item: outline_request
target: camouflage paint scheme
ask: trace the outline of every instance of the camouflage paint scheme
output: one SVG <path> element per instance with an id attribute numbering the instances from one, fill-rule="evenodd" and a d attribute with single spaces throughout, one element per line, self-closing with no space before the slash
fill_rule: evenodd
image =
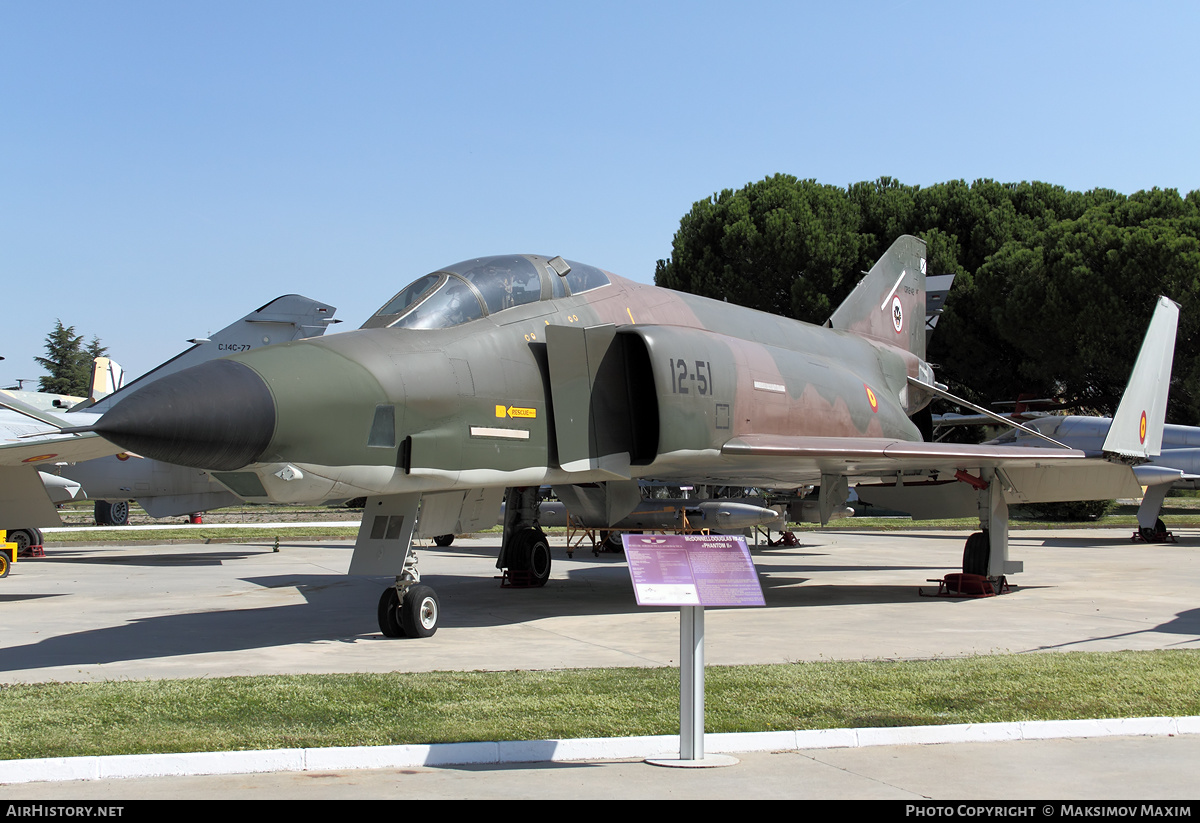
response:
<path id="1" fill-rule="evenodd" d="M 255 471 L 272 499 L 283 501 L 461 488 L 587 482 L 644 477 L 750 481 L 794 486 L 819 477 L 820 469 L 782 478 L 774 471 L 742 473 L 721 448 L 743 436 L 768 435 L 920 441 L 921 435 L 907 415 L 918 410 L 905 378 L 932 375 L 923 364 L 923 295 L 917 283 L 904 284 L 902 310 L 915 321 L 888 337 L 870 338 L 847 330 L 825 329 L 736 306 L 640 284 L 607 273 L 608 285 L 575 295 L 533 302 L 445 329 L 374 328 L 263 348 L 227 358 L 250 367 L 267 382 L 276 412 L 272 437 L 255 462 L 263 466 L 299 465 L 308 482 L 285 481 L 264 470 Z M 379 407 L 393 408 L 395 442 L 370 446 L 369 437 Z M 903 256 L 908 270 L 919 271 L 924 244 L 909 238 Z M 208 465 L 201 468 L 239 469 L 243 466 Z"/>
<path id="2" fill-rule="evenodd" d="M 172 375 L 116 405 L 95 428 L 107 438 L 148 457 L 206 469 L 241 497 L 292 502 L 369 496 L 354 563 L 377 543 L 378 559 L 356 570 L 401 574 L 394 562 L 383 562 L 382 533 L 395 537 L 402 512 L 414 515 L 419 498 L 450 500 L 444 511 L 488 508 L 486 490 L 601 484 L 609 489 L 608 516 L 614 524 L 638 503 L 628 490 L 638 479 L 784 488 L 820 484 L 822 522 L 844 502 L 848 483 L 963 478 L 974 496 L 993 551 L 987 566 L 992 577 L 1018 569 L 1007 563 L 1007 503 L 1013 500 L 1077 500 L 1139 493 L 1127 460 L 1145 460 L 1144 447 L 1123 421 L 1104 450 L 1122 453 L 1121 461 L 1079 451 L 926 443 L 910 417 L 941 392 L 925 359 L 925 245 L 918 238 L 902 237 L 885 254 L 823 327 L 637 283 L 576 263 L 530 255 L 478 258 L 416 280 L 357 331 L 256 349 Z"/>

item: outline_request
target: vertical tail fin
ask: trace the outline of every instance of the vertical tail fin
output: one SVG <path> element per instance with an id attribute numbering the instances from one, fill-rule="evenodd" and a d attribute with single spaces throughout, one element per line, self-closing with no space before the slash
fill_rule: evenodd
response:
<path id="1" fill-rule="evenodd" d="M 826 325 L 833 328 L 848 331 L 906 349 L 923 360 L 925 356 L 926 277 L 926 243 L 918 238 L 906 235 L 898 238 L 830 317 Z"/>
<path id="2" fill-rule="evenodd" d="M 115 361 L 107 357 L 96 357 L 93 362 L 92 376 L 88 399 L 94 403 L 120 389 L 124 383 L 124 372 L 122 367 Z"/>
<path id="3" fill-rule="evenodd" d="M 1119 404 L 1103 446 L 1103 451 L 1129 459 L 1144 461 L 1160 454 L 1173 358 L 1175 339 L 1180 307 L 1168 298 L 1160 296 L 1124 394 Z"/>

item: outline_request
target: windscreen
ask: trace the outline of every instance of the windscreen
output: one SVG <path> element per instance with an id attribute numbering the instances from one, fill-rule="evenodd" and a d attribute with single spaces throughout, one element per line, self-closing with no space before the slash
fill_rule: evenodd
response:
<path id="1" fill-rule="evenodd" d="M 544 289 L 546 298 L 563 296 L 563 280 L 573 294 L 608 285 L 610 280 L 600 269 L 570 261 L 571 271 L 565 278 L 557 278 L 525 255 L 503 255 L 470 259 L 419 278 L 404 288 L 366 322 L 362 328 L 386 327 L 430 329 L 450 327 L 512 308 L 542 300 Z"/>

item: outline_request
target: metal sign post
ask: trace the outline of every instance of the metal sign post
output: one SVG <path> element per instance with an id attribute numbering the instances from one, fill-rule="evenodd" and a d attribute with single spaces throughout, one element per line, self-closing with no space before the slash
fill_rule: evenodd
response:
<path id="1" fill-rule="evenodd" d="M 704 761 L 704 606 L 682 606 L 680 613 L 680 761 Z"/>
<path id="2" fill-rule="evenodd" d="M 654 759 L 647 761 L 657 765 L 692 767 L 708 767 L 735 764 L 738 759 L 724 755 L 704 755 L 704 606 L 765 606 L 759 583 L 743 537 L 674 535 L 662 536 L 625 535 L 623 541 L 638 604 L 645 606 L 679 605 L 680 609 L 680 755 L 678 760 Z"/>

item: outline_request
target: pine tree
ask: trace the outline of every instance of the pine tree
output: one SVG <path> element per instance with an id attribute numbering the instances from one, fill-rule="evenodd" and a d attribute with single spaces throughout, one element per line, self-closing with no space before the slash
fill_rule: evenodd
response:
<path id="1" fill-rule="evenodd" d="M 95 336 L 86 352 L 83 347 L 83 335 L 76 335 L 74 326 L 65 327 L 60 320 L 56 320 L 56 328 L 47 336 L 45 344 L 47 356 L 34 358 L 50 375 L 39 378 L 40 391 L 82 397 L 88 395 L 93 351 L 102 354 L 106 351 Z"/>

